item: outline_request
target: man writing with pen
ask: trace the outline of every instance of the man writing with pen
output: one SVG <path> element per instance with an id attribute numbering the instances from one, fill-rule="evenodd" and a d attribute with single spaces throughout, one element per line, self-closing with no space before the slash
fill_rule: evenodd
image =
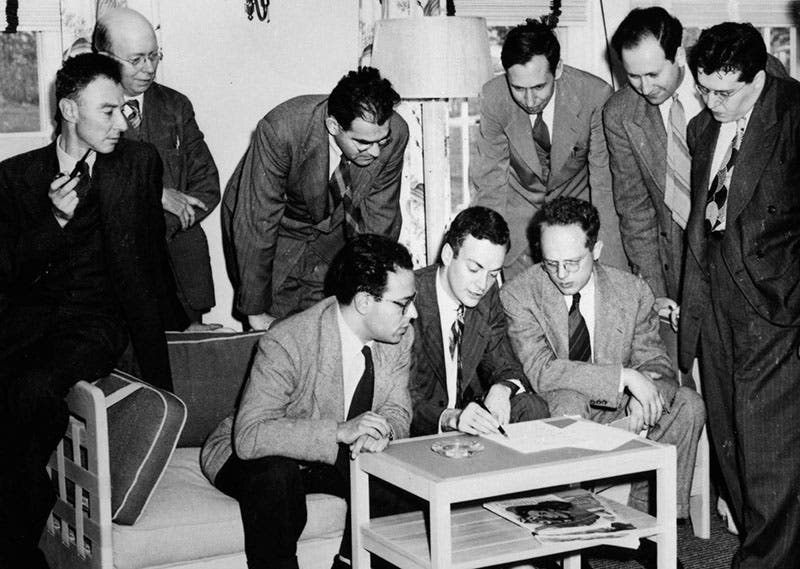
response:
<path id="1" fill-rule="evenodd" d="M 531 388 L 508 339 L 506 320 L 500 300 L 497 279 L 510 245 L 509 228 L 501 215 L 486 207 L 471 207 L 456 215 L 444 237 L 439 262 L 415 272 L 417 292 L 416 303 L 418 316 L 414 322 L 415 337 L 409 386 L 413 405 L 411 436 L 417 436 L 455 430 L 472 434 L 495 433 L 509 422 L 539 419 L 549 416 L 546 404 Z"/>
<path id="2" fill-rule="evenodd" d="M 597 262 L 604 244 L 598 240 L 600 221 L 596 207 L 578 198 L 562 197 L 545 204 L 534 218 L 535 245 L 540 248 L 542 262 L 529 268 L 504 286 L 500 294 L 508 319 L 510 340 L 528 378 L 547 403 L 553 416 L 575 415 L 600 423 L 609 423 L 627 417 L 630 430 L 637 432 L 648 428 L 648 439 L 675 445 L 677 449 L 677 510 L 679 518 L 686 518 L 697 444 L 705 418 L 704 404 L 696 391 L 679 386 L 659 332 L 659 317 L 654 308 L 654 296 L 647 282 L 639 277 Z M 643 481 L 633 485 L 628 505 L 648 512 L 648 485 Z"/>

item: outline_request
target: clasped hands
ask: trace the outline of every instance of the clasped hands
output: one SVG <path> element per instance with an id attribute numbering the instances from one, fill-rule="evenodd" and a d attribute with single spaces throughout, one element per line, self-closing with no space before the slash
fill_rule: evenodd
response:
<path id="1" fill-rule="evenodd" d="M 386 418 L 372 411 L 367 411 L 349 420 L 338 424 L 336 436 L 338 443 L 347 444 L 350 448 L 350 458 L 355 459 L 360 452 L 370 452 L 375 453 L 384 450 L 392 438 L 392 429 Z"/>

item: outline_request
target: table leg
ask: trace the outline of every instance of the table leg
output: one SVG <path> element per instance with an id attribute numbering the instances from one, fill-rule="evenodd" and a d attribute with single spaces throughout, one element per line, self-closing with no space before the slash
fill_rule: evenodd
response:
<path id="1" fill-rule="evenodd" d="M 369 476 L 360 469 L 360 459 L 356 458 L 351 464 L 351 520 L 346 520 L 346 523 L 351 523 L 352 535 L 352 561 L 354 569 L 370 569 L 370 554 L 363 546 L 363 538 L 360 528 L 369 522 L 370 517 Z"/>
<path id="2" fill-rule="evenodd" d="M 430 537 L 431 569 L 447 569 L 451 567 L 452 551 L 451 514 L 451 505 L 449 501 L 434 493 L 429 502 L 430 520 Z"/>
<path id="3" fill-rule="evenodd" d="M 581 565 L 581 554 L 580 552 L 574 553 L 564 557 L 562 561 L 562 569 L 580 569 Z"/>
<path id="4" fill-rule="evenodd" d="M 676 450 L 674 446 L 670 446 L 665 449 L 665 459 L 666 463 L 656 470 L 658 524 L 661 529 L 656 539 L 658 545 L 657 550 L 657 565 L 659 569 L 673 569 L 677 563 L 677 534 L 676 517 L 677 513 L 676 496 Z"/>

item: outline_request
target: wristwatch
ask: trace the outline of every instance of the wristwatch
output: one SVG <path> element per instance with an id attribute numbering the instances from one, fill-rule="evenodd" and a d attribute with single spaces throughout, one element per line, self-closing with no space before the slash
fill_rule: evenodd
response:
<path id="1" fill-rule="evenodd" d="M 497 383 L 505 386 L 510 389 L 510 397 L 513 397 L 519 391 L 520 387 L 518 384 L 510 380 L 502 380 Z"/>

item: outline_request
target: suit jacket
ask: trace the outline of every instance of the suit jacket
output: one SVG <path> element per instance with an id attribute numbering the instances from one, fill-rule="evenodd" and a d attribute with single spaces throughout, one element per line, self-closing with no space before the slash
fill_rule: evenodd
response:
<path id="1" fill-rule="evenodd" d="M 439 415 L 446 409 L 448 401 L 445 364 L 445 342 L 442 336 L 436 289 L 437 272 L 439 265 L 431 265 L 415 272 L 417 292 L 416 302 L 418 317 L 414 322 L 415 336 L 413 350 L 410 390 L 413 405 L 412 436 L 431 434 L 438 432 Z M 519 362 L 511 347 L 508 337 L 506 320 L 500 300 L 498 287 L 494 285 L 474 308 L 466 308 L 461 348 L 463 388 L 470 386 L 476 396 L 483 396 L 495 382 L 510 379 L 520 380 L 530 390 Z"/>
<path id="2" fill-rule="evenodd" d="M 752 111 L 739 151 L 728 193 L 726 224 L 721 252 L 727 268 L 746 299 L 763 318 L 779 326 L 800 326 L 800 186 L 800 84 L 767 75 L 764 88 Z M 710 284 L 707 260 L 707 237 L 704 230 L 705 204 L 710 177 L 711 162 L 719 131 L 719 124 L 707 108 L 689 123 L 687 141 L 692 152 L 692 209 L 687 228 L 687 249 L 680 326 L 680 364 L 686 369 L 694 359 L 702 320 L 710 317 Z"/>
<path id="3" fill-rule="evenodd" d="M 134 350 L 145 380 L 161 386 L 172 385 L 164 329 L 184 324 L 176 320 L 177 305 L 167 269 L 161 201 L 161 163 L 153 146 L 121 139 L 111 154 L 98 154 L 92 173 L 92 185 L 99 187 L 100 211 L 106 266 L 124 317 Z M 11 158 L 0 165 L 0 296 L 5 296 L 7 303 L 0 302 L 0 318 L 19 335 L 43 336 L 59 316 L 57 303 L 51 306 L 31 306 L 26 300 L 28 294 L 35 291 L 37 283 L 49 270 L 52 261 L 65 255 L 65 242 L 62 230 L 52 213 L 47 191 L 59 168 L 54 141 L 48 146 Z M 31 308 L 12 322 L 7 318 L 19 305 Z"/>
<path id="4" fill-rule="evenodd" d="M 344 420 L 343 379 L 340 336 L 337 321 L 337 302 L 335 297 L 328 297 L 306 310 L 277 323 L 260 339 L 253 365 L 235 414 L 225 419 L 209 437 L 202 450 L 201 465 L 211 482 L 234 450 L 244 460 L 268 456 L 284 456 L 300 460 L 334 464 L 338 450 L 336 439 L 337 424 Z M 407 438 L 411 416 L 411 404 L 408 391 L 408 377 L 414 332 L 410 328 L 398 344 L 375 343 L 372 348 L 375 383 L 372 410 L 387 419 L 394 431 L 395 438 Z"/>
<path id="5" fill-rule="evenodd" d="M 627 85 L 611 96 L 605 106 L 603 117 L 613 183 L 614 200 L 619 216 L 622 241 L 633 272 L 642 276 L 652 288 L 656 297 L 667 297 L 679 301 L 680 277 L 683 264 L 683 230 L 672 218 L 672 213 L 664 201 L 667 159 L 667 135 L 659 109 Z"/>
<path id="6" fill-rule="evenodd" d="M 195 208 L 196 220 L 194 225 L 183 232 L 178 217 L 168 212 L 163 211 L 166 227 L 166 236 L 170 262 L 182 300 L 193 310 L 204 311 L 214 306 L 215 299 L 208 244 L 200 222 L 207 217 L 220 201 L 219 175 L 215 163 L 196 121 L 192 104 L 186 96 L 175 90 L 154 82 L 144 94 L 144 100 L 140 138 L 156 147 L 164 165 L 163 187 L 171 188 L 196 198 L 206 204 L 207 210 Z M 133 129 L 128 129 L 126 136 L 134 136 Z"/>
<path id="7" fill-rule="evenodd" d="M 587 396 L 593 406 L 617 408 L 622 401 L 619 389 L 621 368 L 629 368 L 662 374 L 655 382 L 666 402 L 671 402 L 678 387 L 672 366 L 660 336 L 658 314 L 653 310 L 654 296 L 644 280 L 625 271 L 595 263 L 595 329 L 593 349 L 594 362 L 569 361 L 568 310 L 564 298 L 540 264 L 534 265 L 502 288 L 501 297 L 508 319 L 511 342 L 534 389 L 540 393 L 560 389 L 574 390 Z"/>
<path id="8" fill-rule="evenodd" d="M 294 265 L 305 255 L 313 255 L 328 263 L 344 243 L 341 221 L 332 219 L 329 191 L 329 140 L 324 121 L 328 115 L 326 96 L 308 95 L 294 98 L 279 105 L 259 121 L 247 152 L 239 163 L 226 188 L 221 213 L 226 254 L 230 276 L 236 287 L 236 308 L 244 315 L 270 313 L 273 293 L 278 290 Z M 361 210 L 364 233 L 375 233 L 398 239 L 401 225 L 399 198 L 404 151 L 408 138 L 408 129 L 404 120 L 395 112 L 389 120 L 392 139 L 369 166 L 350 168 L 354 205 Z"/>
<path id="9" fill-rule="evenodd" d="M 510 266 L 520 255 L 529 251 L 528 228 L 532 217 L 544 202 L 563 195 L 591 199 L 601 212 L 601 239 L 606 243 L 609 254 L 618 249 L 612 264 L 627 267 L 621 248 L 612 198 L 608 156 L 602 125 L 602 107 L 613 91 L 607 83 L 588 73 L 565 65 L 556 86 L 550 174 L 547 180 L 542 180 L 542 168 L 534 145 L 529 115 L 518 106 L 511 97 L 505 75 L 496 77 L 485 84 L 482 91 L 480 127 L 476 142 L 478 156 L 471 162 L 470 176 L 477 204 L 494 209 L 506 219 L 511 230 L 511 248 L 506 258 L 506 266 Z"/>

